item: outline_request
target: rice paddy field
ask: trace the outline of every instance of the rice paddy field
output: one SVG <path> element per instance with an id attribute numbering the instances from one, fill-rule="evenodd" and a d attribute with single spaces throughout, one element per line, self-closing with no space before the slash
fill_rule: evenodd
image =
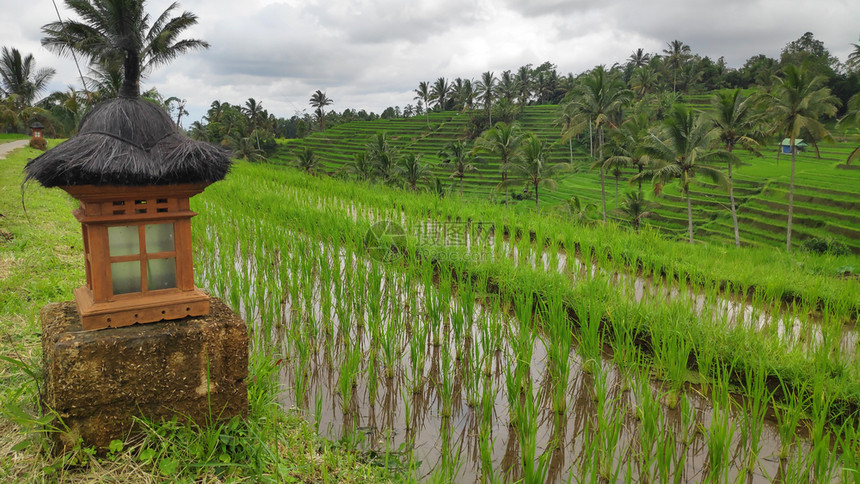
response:
<path id="1" fill-rule="evenodd" d="M 252 432 L 203 434 L 186 447 L 199 448 L 208 438 L 251 451 L 214 463 L 197 460 L 164 430 L 155 430 L 156 466 L 148 439 L 112 462 L 47 464 L 8 416 L 14 402 L 36 401 L 35 389 L 18 366 L 3 366 L 0 477 L 33 481 L 60 476 L 57 480 L 172 480 L 161 463 L 179 461 L 185 480 L 215 482 L 246 478 L 254 481 L 435 482 L 860 482 L 860 361 L 856 326 L 860 307 L 857 257 L 790 253 L 756 244 L 746 247 L 679 243 L 654 226 L 635 234 L 614 225 L 575 225 L 560 212 L 548 210 L 541 215 L 473 197 L 469 201 L 305 174 L 281 165 L 237 163 L 228 176 L 192 200 L 197 285 L 222 299 L 247 320 L 251 329 L 251 389 L 272 392 L 278 413 L 300 415 L 313 437 L 281 437 L 283 418 L 259 410 L 261 394 L 252 395 Z M 59 191 L 28 187 L 26 217 L 10 201 L 17 196 L 26 151 L 0 170 L 4 197 L 2 226 L 3 315 L 10 323 L 0 347 L 5 360 L 39 361 L 37 309 L 50 300 L 71 300 L 71 290 L 82 282 L 79 230 L 70 213 L 74 201 Z M 278 454 L 296 446 L 302 459 L 266 464 L 272 439 Z M 347 471 L 328 454 L 333 447 L 356 455 Z"/>
<path id="2" fill-rule="evenodd" d="M 810 238 L 831 239 L 840 242 L 855 254 L 860 254 L 860 206 L 855 197 L 860 190 L 860 170 L 844 165 L 848 154 L 860 144 L 860 131 L 839 127 L 834 129 L 835 143 L 820 143 L 818 154 L 813 147 L 798 154 L 795 194 L 795 211 L 793 239 L 797 245 Z M 311 147 L 322 161 L 323 170 L 331 174 L 339 173 L 377 132 L 386 132 L 392 145 L 404 153 L 420 154 L 436 176 L 452 185 L 450 170 L 439 162 L 438 153 L 448 142 L 465 135 L 469 120 L 467 113 L 430 113 L 429 121 L 424 117 L 347 123 L 287 144 L 271 160 L 277 163 L 290 163 L 301 148 Z M 791 159 L 784 155 L 778 157 L 776 139 L 760 147 L 762 156 L 736 151 L 742 164 L 734 170 L 734 183 L 741 241 L 744 245 L 762 247 L 784 247 Z M 555 123 L 558 107 L 550 105 L 525 106 L 517 121 L 524 131 L 532 132 L 551 145 L 552 162 L 570 164 L 572 169 L 558 178 L 558 191 L 542 191 L 541 204 L 545 210 L 562 205 L 574 195 L 600 207 L 601 193 L 598 173 L 589 169 L 588 146 L 576 141 L 564 144 L 561 140 L 561 128 Z M 707 183 L 693 186 L 691 190 L 695 235 L 696 241 L 734 243 L 728 194 Z M 648 194 L 658 205 L 646 222 L 670 237 L 683 239 L 687 229 L 686 206 L 679 189 L 673 183 L 658 197 Z M 500 178 L 499 161 L 486 156 L 478 172 L 466 175 L 464 193 L 467 198 L 498 202 L 503 199 L 497 188 Z M 618 206 L 620 196 L 632 188 L 626 181 L 636 173 L 631 169 L 623 169 L 618 184 L 612 175 L 606 176 L 607 210 L 611 211 Z M 699 109 L 708 109 L 710 96 L 690 96 L 683 100 L 686 105 Z M 533 199 L 519 202 L 520 210 L 529 210 L 535 205 Z"/>
<path id="3" fill-rule="evenodd" d="M 576 226 L 552 213 L 539 217 L 480 201 L 472 203 L 304 174 L 281 167 L 240 163 L 229 176 L 194 199 L 196 256 L 201 285 L 241 313 L 253 328 L 252 351 L 276 368 L 282 406 L 298 408 L 323 437 L 350 443 L 404 479 L 435 482 L 858 482 L 860 366 L 856 325 L 860 302 L 860 282 L 839 269 L 856 263 L 856 258 L 787 253 L 766 248 L 679 244 L 648 228 L 639 236 L 612 226 Z"/>

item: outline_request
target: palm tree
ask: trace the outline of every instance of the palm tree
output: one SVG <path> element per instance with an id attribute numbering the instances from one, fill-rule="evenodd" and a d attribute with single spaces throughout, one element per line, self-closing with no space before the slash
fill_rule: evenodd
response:
<path id="1" fill-rule="evenodd" d="M 667 49 L 662 50 L 666 59 L 667 65 L 673 72 L 673 92 L 676 92 L 677 74 L 683 65 L 691 55 L 691 50 L 690 46 L 678 40 L 674 40 L 667 43 Z"/>
<path id="2" fill-rule="evenodd" d="M 52 68 L 46 68 L 36 69 L 34 57 L 31 53 L 23 57 L 17 49 L 4 47 L 0 53 L 0 95 L 7 96 L 15 96 L 17 110 L 21 110 L 34 104 L 38 95 L 46 89 L 49 81 L 57 72 Z"/>
<path id="3" fill-rule="evenodd" d="M 650 54 L 646 53 L 643 48 L 639 48 L 631 54 L 628 59 L 628 63 L 632 65 L 635 68 L 639 68 L 647 65 L 651 57 Z"/>
<path id="4" fill-rule="evenodd" d="M 413 91 L 416 94 L 413 100 L 418 100 L 423 101 L 425 108 L 428 129 L 430 128 L 429 119 L 429 104 L 431 96 L 428 82 L 424 81 L 421 81 L 418 88 Z"/>
<path id="5" fill-rule="evenodd" d="M 819 120 L 821 116 L 833 116 L 836 112 L 839 101 L 824 85 L 827 80 L 822 76 L 813 76 L 806 68 L 788 64 L 784 70 L 784 77 L 775 77 L 770 109 L 771 117 L 778 133 L 790 140 L 791 166 L 787 226 L 786 247 L 787 251 L 791 250 L 792 225 L 796 152 L 795 142 L 802 130 L 806 130 L 820 139 L 829 137 L 829 133 Z"/>
<path id="6" fill-rule="evenodd" d="M 318 111 L 319 124 L 321 132 L 325 130 L 324 122 L 325 118 L 324 107 L 333 104 L 333 100 L 327 97 L 326 93 L 320 90 L 316 90 L 312 95 L 309 101 L 310 105 Z"/>
<path id="7" fill-rule="evenodd" d="M 472 152 L 468 148 L 464 142 L 458 140 L 449 143 L 438 153 L 442 163 L 446 164 L 450 164 L 453 171 L 451 177 L 459 179 L 459 193 L 462 198 L 463 192 L 463 181 L 466 173 L 476 172 L 477 168 L 475 164 L 476 160 Z"/>
<path id="8" fill-rule="evenodd" d="M 840 122 L 840 123 L 848 119 L 851 124 L 860 125 L 860 93 L 856 93 L 850 98 L 847 104 L 847 112 L 845 117 Z M 846 165 L 850 165 L 851 162 L 860 158 L 860 147 L 856 147 L 849 155 L 846 161 Z"/>
<path id="9" fill-rule="evenodd" d="M 375 172 L 385 184 L 393 180 L 395 173 L 396 162 L 398 155 L 396 148 L 390 146 L 387 136 L 385 132 L 379 132 L 366 144 L 367 158 L 373 167 Z"/>
<path id="10" fill-rule="evenodd" d="M 451 88 L 447 81 L 444 77 L 439 77 L 435 82 L 431 88 L 431 98 L 435 103 L 437 108 L 441 111 L 445 110 L 447 107 L 448 98 Z"/>
<path id="11" fill-rule="evenodd" d="M 659 75 L 657 71 L 648 64 L 633 71 L 629 82 L 629 86 L 640 100 L 646 95 L 655 91 L 659 82 Z"/>
<path id="12" fill-rule="evenodd" d="M 623 216 L 629 220 L 634 229 L 634 231 L 638 233 L 642 220 L 653 213 L 647 210 L 657 205 L 655 203 L 647 201 L 641 191 L 631 191 L 626 193 L 620 207 L 616 209 L 616 213 Z"/>
<path id="13" fill-rule="evenodd" d="M 611 156 L 607 157 L 608 166 L 613 166 L 619 163 L 636 167 L 638 176 L 650 162 L 647 151 L 650 137 L 649 128 L 650 120 L 646 112 L 641 112 L 628 118 L 617 128 L 612 133 Z M 642 181 L 641 176 L 638 180 L 638 192 L 642 192 Z"/>
<path id="14" fill-rule="evenodd" d="M 593 203 L 583 203 L 580 197 L 574 194 L 570 199 L 566 200 L 564 204 L 559 207 L 575 222 L 579 224 L 588 224 L 591 219 L 588 213 L 597 208 Z"/>
<path id="15" fill-rule="evenodd" d="M 531 74 L 530 65 L 520 67 L 516 75 L 516 79 L 518 90 L 517 96 L 521 108 L 527 104 L 531 95 Z"/>
<path id="16" fill-rule="evenodd" d="M 739 89 L 717 92 L 712 99 L 713 110 L 710 115 L 718 134 L 718 138 L 723 144 L 727 152 L 731 153 L 736 145 L 744 147 L 755 153 L 758 153 L 756 135 L 760 121 L 755 104 L 755 99 L 751 97 L 744 97 Z M 728 164 L 728 171 L 730 206 L 736 247 L 740 245 L 738 221 L 733 189 L 733 180 L 732 167 L 734 163 L 731 160 Z"/>
<path id="17" fill-rule="evenodd" d="M 421 162 L 421 154 L 417 155 L 413 153 L 406 153 L 400 160 L 396 167 L 399 175 L 410 187 L 413 191 L 417 189 L 418 182 L 423 180 L 425 181 L 429 180 L 432 174 L 428 164 Z"/>
<path id="18" fill-rule="evenodd" d="M 651 135 L 652 144 L 649 148 L 649 154 L 654 163 L 654 167 L 633 178 L 636 179 L 646 176 L 651 178 L 655 184 L 655 193 L 659 193 L 664 185 L 676 178 L 686 199 L 688 219 L 689 242 L 693 243 L 693 227 L 689 185 L 699 176 L 708 177 L 715 183 L 724 188 L 728 187 L 728 179 L 719 169 L 702 163 L 724 161 L 735 156 L 722 149 L 712 149 L 711 145 L 717 135 L 716 131 L 709 119 L 702 115 L 696 115 L 695 112 L 680 105 L 674 108 L 663 124 L 662 136 Z"/>
<path id="19" fill-rule="evenodd" d="M 513 102 L 516 97 L 517 87 L 517 83 L 515 78 L 509 69 L 502 72 L 502 73 L 497 86 L 497 94 L 503 99 L 510 103 Z"/>
<path id="20" fill-rule="evenodd" d="M 534 188 L 536 208 L 539 212 L 539 187 L 545 187 L 554 191 L 557 187 L 557 183 L 554 179 L 555 175 L 563 168 L 559 165 L 550 165 L 549 160 L 550 154 L 544 143 L 534 134 L 529 134 L 522 142 L 522 148 L 521 155 L 517 157 L 510 168 L 515 179 L 524 180 Z"/>
<path id="21" fill-rule="evenodd" d="M 345 170 L 360 180 L 365 181 L 369 180 L 373 177 L 374 169 L 372 162 L 368 157 L 366 152 L 359 152 L 353 154 L 353 160 L 350 164 L 346 165 Z"/>
<path id="22" fill-rule="evenodd" d="M 151 18 L 144 10 L 144 0 L 65 0 L 66 6 L 75 12 L 84 21 L 70 20 L 47 23 L 42 29 L 45 36 L 42 40 L 42 45 L 62 55 L 79 53 L 92 64 L 109 61 L 123 64 L 123 86 L 120 94 L 134 97 L 140 93 L 139 80 L 153 68 L 168 63 L 183 53 L 210 47 L 207 42 L 195 39 L 179 39 L 183 32 L 197 23 L 197 16 L 187 11 L 175 17 L 170 17 L 179 4 L 174 2 L 150 24 Z"/>
<path id="23" fill-rule="evenodd" d="M 298 152 L 294 164 L 303 171 L 310 174 L 314 173 L 321 162 L 310 147 L 304 147 L 304 149 Z"/>
<path id="24" fill-rule="evenodd" d="M 849 55 L 847 59 L 846 66 L 849 70 L 856 72 L 860 72 L 860 44 L 856 44 L 852 43 L 853 51 Z"/>
<path id="25" fill-rule="evenodd" d="M 600 169 L 603 217 L 605 223 L 606 217 L 605 184 L 603 163 L 604 127 L 613 127 L 612 119 L 622 111 L 624 105 L 632 96 L 631 91 L 627 90 L 621 80 L 602 66 L 598 66 L 583 77 L 574 89 L 574 95 L 568 108 L 574 115 L 574 119 L 563 139 L 566 140 L 588 129 L 591 140 L 597 139 L 598 157 L 595 161 L 599 163 Z M 594 152 L 592 147 L 592 158 Z"/>
<path id="26" fill-rule="evenodd" d="M 484 133 L 475 142 L 474 150 L 477 152 L 489 153 L 498 156 L 500 160 L 501 180 L 501 185 L 505 187 L 505 191 L 504 202 L 507 207 L 508 200 L 508 191 L 505 185 L 508 177 L 508 170 L 512 162 L 518 155 L 522 139 L 522 135 L 518 125 L 498 122 L 495 126 Z"/>
<path id="27" fill-rule="evenodd" d="M 491 109 L 494 95 L 496 94 L 496 81 L 493 72 L 487 71 L 482 74 L 481 79 L 476 86 L 476 91 L 478 98 L 484 105 L 487 112 L 489 122 L 488 123 L 491 127 L 492 125 Z"/>
<path id="28" fill-rule="evenodd" d="M 89 74 L 85 79 L 86 83 L 95 100 L 111 99 L 118 96 L 123 84 L 123 75 L 122 64 L 110 59 L 106 59 L 90 65 Z"/>

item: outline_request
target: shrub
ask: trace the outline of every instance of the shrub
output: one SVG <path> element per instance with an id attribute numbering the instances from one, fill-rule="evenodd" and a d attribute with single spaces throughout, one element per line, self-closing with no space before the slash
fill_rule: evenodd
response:
<path id="1" fill-rule="evenodd" d="M 39 137 L 41 138 L 33 138 L 30 140 L 29 147 L 43 151 L 47 150 L 47 141 L 43 138 Z"/>
<path id="2" fill-rule="evenodd" d="M 829 238 L 812 237 L 803 241 L 801 247 L 803 250 L 819 254 L 823 254 L 827 253 L 835 255 L 846 255 L 850 254 L 850 251 L 846 245 L 842 243 Z"/>

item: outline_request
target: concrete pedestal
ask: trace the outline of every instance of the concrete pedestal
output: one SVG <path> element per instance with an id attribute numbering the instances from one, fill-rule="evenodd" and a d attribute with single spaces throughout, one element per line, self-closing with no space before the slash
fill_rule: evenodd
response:
<path id="1" fill-rule="evenodd" d="M 44 404 L 59 415 L 68 430 L 55 434 L 55 438 L 64 448 L 71 448 L 81 437 L 85 445 L 105 449 L 113 439 L 125 439 L 134 432 L 133 417 L 145 417 L 155 420 L 177 417 L 181 420 L 191 420 L 202 426 L 237 416 L 246 416 L 248 411 L 246 379 L 248 375 L 248 330 L 246 324 L 219 299 L 210 298 L 210 315 L 113 329 L 84 332 L 73 301 L 46 305 L 41 312 L 44 365 Z"/>

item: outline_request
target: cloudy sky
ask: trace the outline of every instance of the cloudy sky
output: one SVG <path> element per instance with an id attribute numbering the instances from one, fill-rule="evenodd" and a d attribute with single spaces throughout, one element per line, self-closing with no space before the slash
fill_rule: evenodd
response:
<path id="1" fill-rule="evenodd" d="M 187 99 L 191 120 L 199 119 L 214 99 L 240 104 L 252 96 L 279 117 L 310 109 L 307 101 L 316 89 L 324 90 L 335 102 L 332 109 L 357 108 L 380 113 L 385 107 L 412 103 L 418 81 L 447 77 L 477 78 L 484 71 L 516 70 L 520 65 L 553 62 L 561 74 L 582 72 L 596 65 L 623 62 L 637 48 L 659 53 L 674 38 L 689 44 L 694 52 L 715 59 L 723 55 L 729 66 L 740 67 L 747 58 L 760 53 L 777 58 L 784 45 L 809 31 L 843 62 L 860 35 L 860 0 L 721 0 L 476 0 L 183 0 L 179 8 L 198 14 L 200 23 L 185 36 L 204 39 L 213 46 L 208 50 L 189 54 L 152 73 L 144 82 L 144 89 L 155 85 L 163 95 Z M 40 45 L 41 25 L 57 19 L 51 0 L 0 0 L 0 44 L 34 54 L 38 66 L 53 66 L 57 71 L 51 90 L 81 85 L 73 62 L 49 52 Z M 158 15 L 172 2 L 165 0 L 148 0 L 148 11 Z M 57 1 L 64 19 L 71 14 Z"/>

